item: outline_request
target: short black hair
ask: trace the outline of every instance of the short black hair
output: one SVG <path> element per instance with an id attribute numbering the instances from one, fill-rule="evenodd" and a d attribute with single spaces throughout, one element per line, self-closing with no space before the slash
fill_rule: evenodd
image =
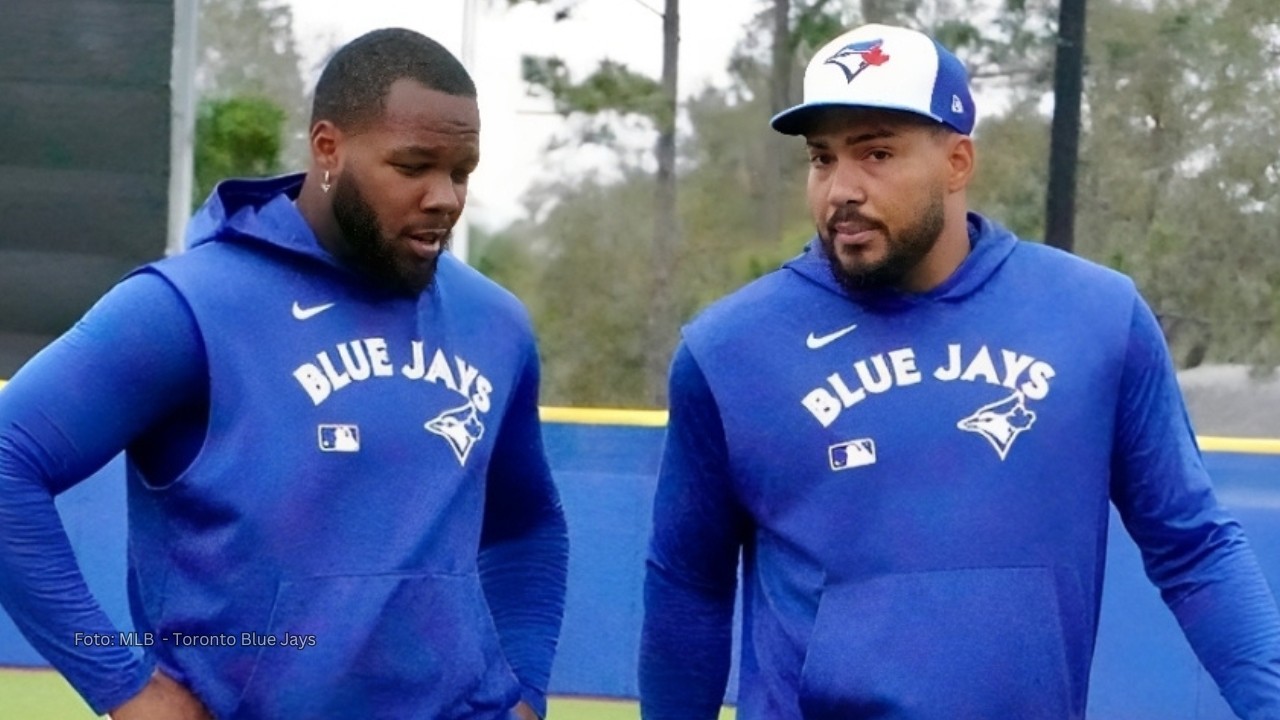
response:
<path id="1" fill-rule="evenodd" d="M 328 62 L 316 85 L 310 125 L 325 119 L 344 129 L 356 128 L 381 116 L 390 87 L 399 79 L 411 79 L 428 88 L 452 95 L 475 98 L 476 90 L 473 80 L 463 65 L 448 49 L 425 35 L 404 28 L 385 28 L 366 33 L 339 49 Z"/>

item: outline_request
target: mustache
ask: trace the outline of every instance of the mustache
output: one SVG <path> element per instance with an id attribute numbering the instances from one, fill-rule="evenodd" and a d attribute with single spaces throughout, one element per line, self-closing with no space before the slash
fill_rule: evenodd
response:
<path id="1" fill-rule="evenodd" d="M 854 205 L 845 205 L 840 208 L 828 219 L 826 226 L 829 236 L 836 234 L 838 225 L 853 225 L 856 233 L 868 230 L 875 230 L 888 231 L 882 222 L 865 216 Z"/>

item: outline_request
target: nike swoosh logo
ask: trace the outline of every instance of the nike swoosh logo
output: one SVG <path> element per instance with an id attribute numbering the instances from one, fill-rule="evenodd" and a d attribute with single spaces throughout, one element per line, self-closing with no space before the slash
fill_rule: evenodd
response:
<path id="1" fill-rule="evenodd" d="M 308 308 L 303 308 L 295 301 L 292 308 L 292 313 L 294 318 L 300 321 L 305 321 L 333 307 L 336 303 L 329 303 Z"/>
<path id="2" fill-rule="evenodd" d="M 806 345 L 809 349 L 814 350 L 820 349 L 853 331 L 858 325 L 853 324 L 831 333 L 821 336 L 815 336 L 811 331 L 806 340 Z"/>

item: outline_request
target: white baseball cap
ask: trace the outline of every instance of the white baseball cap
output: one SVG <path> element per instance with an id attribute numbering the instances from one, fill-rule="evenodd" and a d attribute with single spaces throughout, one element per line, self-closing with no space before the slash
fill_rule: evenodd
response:
<path id="1" fill-rule="evenodd" d="M 972 132 L 977 117 L 964 66 L 955 55 L 934 40 L 916 30 L 870 23 L 852 30 L 834 39 L 819 50 L 807 66 L 804 77 L 804 102 L 772 117 L 771 127 L 787 135 L 802 135 L 816 110 L 831 107 L 862 107 L 903 111 L 928 117 L 966 135 Z"/>

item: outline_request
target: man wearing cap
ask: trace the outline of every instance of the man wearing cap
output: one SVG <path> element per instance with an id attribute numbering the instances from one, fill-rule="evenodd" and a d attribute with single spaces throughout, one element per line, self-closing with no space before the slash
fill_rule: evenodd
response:
<path id="1" fill-rule="evenodd" d="M 669 430 L 660 473 L 646 583 L 640 678 L 643 715 L 649 720 L 716 718 L 728 677 L 739 553 L 742 559 L 742 643 L 738 719 L 1056 720 L 1084 717 L 1102 587 L 1110 501 L 1141 549 L 1148 573 L 1235 712 L 1243 718 L 1280 718 L 1280 614 L 1240 526 L 1220 508 L 1202 463 L 1158 323 L 1129 278 L 1084 260 L 1016 237 L 993 221 L 967 210 L 965 192 L 975 170 L 974 107 L 962 64 L 940 44 L 915 31 L 870 24 L 840 36 L 819 51 L 805 72 L 805 102 L 772 119 L 776 131 L 805 137 L 811 162 L 807 195 L 818 233 L 797 258 L 710 307 L 686 328 L 671 369 Z"/>

